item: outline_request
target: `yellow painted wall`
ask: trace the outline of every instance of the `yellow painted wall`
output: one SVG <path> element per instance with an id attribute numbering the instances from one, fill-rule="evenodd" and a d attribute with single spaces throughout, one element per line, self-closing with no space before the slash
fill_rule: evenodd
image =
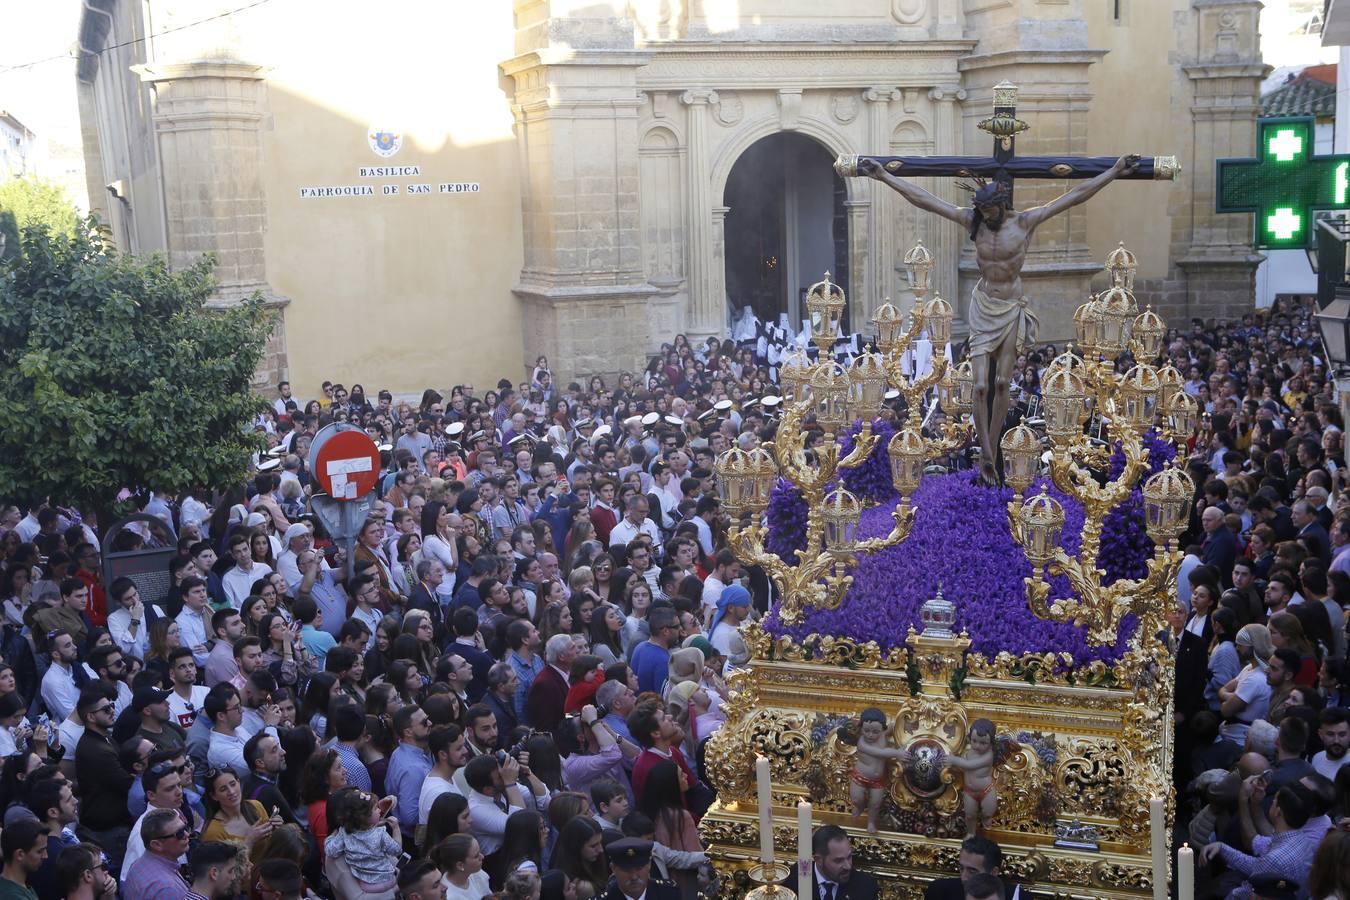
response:
<path id="1" fill-rule="evenodd" d="M 324 4 L 320 14 L 311 4 L 272 4 L 247 38 L 260 59 L 280 61 L 268 77 L 272 117 L 263 142 L 269 229 L 266 240 L 269 282 L 292 302 L 286 312 L 290 374 L 298 396 L 315 397 L 322 380 L 363 383 L 369 396 L 382 387 L 400 393 L 471 380 L 482 389 L 504 375 L 518 380 L 524 372 L 520 305 L 511 291 L 521 267 L 520 176 L 508 100 L 498 83 L 497 65 L 514 53 L 511 3 L 496 0 L 470 4 L 387 0 L 380 4 Z M 403 149 L 387 160 L 375 154 L 366 141 L 371 124 L 402 131 Z M 301 200 L 302 186 L 373 186 L 376 196 Z M 358 177 L 359 166 L 421 166 L 420 177 Z M 479 182 L 478 193 L 438 194 L 441 182 Z M 408 195 L 409 183 L 430 184 L 430 195 Z M 382 196 L 382 185 L 399 184 L 398 196 Z"/>
<path id="2" fill-rule="evenodd" d="M 1169 57 L 1177 52 L 1171 12 L 1172 0 L 1121 0 L 1122 22 L 1113 21 L 1109 2 L 1085 3 L 1088 10 L 1089 47 L 1110 51 L 1088 71 L 1093 98 L 1088 117 L 1088 154 L 1093 155 L 1177 155 L 1182 148 L 1174 138 L 1177 128 L 1190 129 L 1189 120 L 1174 127 L 1170 93 L 1177 70 Z M 1093 258 L 1100 261 L 1122 241 L 1137 254 L 1140 278 L 1160 277 L 1167 272 L 1172 227 L 1168 211 L 1168 192 L 1181 186 L 1181 181 L 1149 183 L 1133 182 L 1110 186 L 1088 204 L 1087 232 Z"/>

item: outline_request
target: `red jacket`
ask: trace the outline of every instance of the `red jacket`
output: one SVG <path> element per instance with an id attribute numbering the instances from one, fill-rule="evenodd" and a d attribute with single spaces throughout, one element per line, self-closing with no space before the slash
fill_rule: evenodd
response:
<path id="1" fill-rule="evenodd" d="M 106 627 L 108 613 L 107 596 L 97 573 L 77 568 L 73 575 L 83 581 L 88 589 L 89 596 L 86 615 L 92 625 Z"/>
<path id="2" fill-rule="evenodd" d="M 619 517 L 615 511 L 598 505 L 590 509 L 590 520 L 595 530 L 597 539 L 608 549 L 610 532 L 618 523 Z"/>
<path id="3" fill-rule="evenodd" d="M 553 666 L 546 664 L 533 681 L 527 694 L 525 711 L 528 724 L 537 730 L 551 732 L 555 730 L 562 721 L 569 688 L 568 682 Z"/>

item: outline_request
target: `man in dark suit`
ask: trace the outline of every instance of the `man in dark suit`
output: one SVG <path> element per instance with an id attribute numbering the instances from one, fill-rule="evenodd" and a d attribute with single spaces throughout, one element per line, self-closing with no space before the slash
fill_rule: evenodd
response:
<path id="1" fill-rule="evenodd" d="M 840 826 L 826 825 L 815 830 L 812 839 L 812 875 L 809 895 L 799 889 L 795 870 L 788 878 L 786 886 L 795 891 L 800 900 L 877 900 L 879 889 L 877 880 L 871 874 L 854 869 L 852 844 L 847 834 Z"/>
<path id="2" fill-rule="evenodd" d="M 439 646 L 445 646 L 447 636 L 441 606 L 436 591 L 445 576 L 444 568 L 438 560 L 427 557 L 420 560 L 415 569 L 417 582 L 412 586 L 407 608 L 425 611 L 429 616 L 433 625 L 435 642 Z"/>
<path id="3" fill-rule="evenodd" d="M 539 731 L 553 732 L 562 721 L 569 686 L 568 673 L 578 651 L 570 635 L 559 634 L 551 637 L 545 647 L 545 666 L 535 678 L 527 694 L 525 709 L 527 724 Z"/>
<path id="4" fill-rule="evenodd" d="M 498 749 L 508 739 L 519 723 L 515 710 L 513 699 L 518 683 L 518 677 L 509 663 L 495 663 L 489 671 L 487 681 L 489 688 L 481 699 L 481 703 L 489 708 L 496 718 L 498 729 Z"/>
<path id="5" fill-rule="evenodd" d="M 1331 555 L 1331 542 L 1326 529 L 1321 525 L 1311 503 L 1303 498 L 1294 503 L 1291 509 L 1293 525 L 1298 528 L 1297 539 L 1304 543 L 1310 555 L 1320 559 L 1324 569 L 1329 568 Z"/>
<path id="6" fill-rule="evenodd" d="M 624 838 L 610 843 L 605 847 L 612 875 L 601 900 L 679 900 L 680 891 L 674 884 L 650 877 L 652 842 L 633 838 Z"/>
<path id="7" fill-rule="evenodd" d="M 960 877 L 938 879 L 930 883 L 925 893 L 925 900 L 966 900 L 966 884 L 976 875 L 991 875 L 1003 881 L 1005 900 L 1032 900 L 1033 895 L 1016 883 L 1002 878 L 1001 869 L 1003 858 L 1001 848 L 990 839 L 980 836 L 976 836 L 964 839 L 959 854 Z"/>
<path id="8" fill-rule="evenodd" d="M 1236 537 L 1226 525 L 1223 512 L 1217 507 L 1209 506 L 1201 513 L 1201 524 L 1206 536 L 1203 543 L 1202 560 L 1205 564 L 1214 568 L 1218 572 L 1223 588 L 1232 587 L 1231 572 L 1237 553 Z"/>

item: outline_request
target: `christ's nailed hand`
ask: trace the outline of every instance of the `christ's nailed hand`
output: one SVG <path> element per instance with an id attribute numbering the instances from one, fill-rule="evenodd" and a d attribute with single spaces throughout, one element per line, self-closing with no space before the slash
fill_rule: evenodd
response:
<path id="1" fill-rule="evenodd" d="M 1119 158 L 1114 167 L 1119 174 L 1132 174 L 1137 170 L 1141 159 L 1140 155 L 1134 154 L 1129 154 Z"/>
<path id="2" fill-rule="evenodd" d="M 856 169 L 858 175 L 866 177 L 880 178 L 884 171 L 878 162 L 874 159 L 864 157 L 858 158 Z"/>

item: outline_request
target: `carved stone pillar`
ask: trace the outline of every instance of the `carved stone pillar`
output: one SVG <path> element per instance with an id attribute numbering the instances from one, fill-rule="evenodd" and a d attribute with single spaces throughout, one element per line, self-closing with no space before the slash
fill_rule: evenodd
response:
<path id="1" fill-rule="evenodd" d="M 846 200 L 844 205 L 848 222 L 849 280 L 848 312 L 851 319 L 845 331 L 869 333 L 871 328 L 868 320 L 877 302 L 876 296 L 872 249 L 873 243 L 870 225 L 873 203 L 869 200 Z"/>
<path id="2" fill-rule="evenodd" d="M 966 299 L 958 296 L 958 268 L 966 236 L 954 222 L 932 215 L 927 225 L 932 241 L 930 248 L 937 264 L 933 270 L 932 289 L 951 304 L 959 319 L 963 322 Z M 966 90 L 954 85 L 932 87 L 927 96 L 933 104 L 933 142 L 935 155 L 960 155 L 962 151 L 962 139 L 958 104 L 966 98 Z M 935 193 L 943 199 L 958 205 L 965 204 L 952 178 L 934 179 Z"/>
<path id="3" fill-rule="evenodd" d="M 725 241 L 725 218 L 731 207 L 716 206 L 711 209 L 710 226 L 710 234 L 711 254 L 708 261 L 709 294 L 723 299 L 726 295 L 725 278 L 726 270 Z M 723 324 L 719 323 L 719 333 Z"/>
<path id="4" fill-rule="evenodd" d="M 687 329 L 688 338 L 692 342 L 723 333 L 725 320 L 725 290 L 721 286 L 724 274 L 713 258 L 722 256 L 721 252 L 715 253 L 713 235 L 713 202 L 707 152 L 708 107 L 719 99 L 713 90 L 687 90 L 681 96 L 681 102 L 688 108 L 687 129 L 690 200 L 690 272 L 689 285 L 691 308 Z"/>
<path id="5" fill-rule="evenodd" d="M 261 126 L 266 113 L 266 67 L 233 60 L 207 59 L 173 63 L 151 63 L 134 68 L 153 91 L 153 116 L 162 176 L 169 263 L 176 268 L 189 267 L 205 253 L 215 254 L 218 286 L 212 302 L 221 306 L 234 305 L 259 292 L 270 306 L 280 311 L 290 302 L 268 285 L 262 223 L 266 222 Z M 288 376 L 283 313 L 269 342 L 255 379 L 259 384 Z"/>
<path id="6" fill-rule="evenodd" d="M 895 280 L 898 250 L 895 223 L 895 203 L 904 201 L 894 195 L 894 191 L 874 179 L 871 184 L 872 220 L 869 237 L 870 295 L 860 298 L 864 304 L 861 308 L 868 319 L 885 298 L 895 299 L 898 295 Z M 891 136 L 890 103 L 899 97 L 900 92 L 894 88 L 875 87 L 864 90 L 863 97 L 867 104 L 867 146 L 877 148 L 880 153 L 888 144 Z M 864 320 L 855 319 L 853 325 L 855 331 L 869 332 Z"/>

